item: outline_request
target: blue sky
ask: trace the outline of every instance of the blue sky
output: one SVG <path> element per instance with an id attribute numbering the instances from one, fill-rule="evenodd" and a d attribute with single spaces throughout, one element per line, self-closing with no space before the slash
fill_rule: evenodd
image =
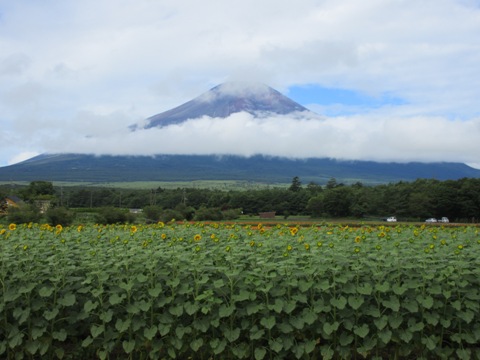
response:
<path id="1" fill-rule="evenodd" d="M 104 154 L 205 153 L 233 153 L 248 155 L 253 153 L 297 157 L 330 157 L 342 159 L 386 161 L 449 161 L 480 165 L 480 71 L 480 2 L 476 0 L 322 0 L 263 0 L 214 0 L 206 2 L 191 0 L 98 0 L 64 1 L 0 0 L 0 166 L 5 166 L 41 153 L 74 152 Z M 233 80 L 252 81 L 269 85 L 319 114 L 301 119 L 270 117 L 259 122 L 242 113 L 221 122 L 211 119 L 170 129 L 129 132 L 129 125 L 142 123 L 146 118 L 179 105 L 224 82 Z"/>

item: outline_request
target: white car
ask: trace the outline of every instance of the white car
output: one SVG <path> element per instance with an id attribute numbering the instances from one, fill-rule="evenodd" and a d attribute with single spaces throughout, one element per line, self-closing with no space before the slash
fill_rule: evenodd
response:
<path id="1" fill-rule="evenodd" d="M 392 216 L 393 217 L 389 217 L 385 220 L 388 222 L 397 222 L 397 221 L 396 217 Z"/>
<path id="2" fill-rule="evenodd" d="M 438 220 L 438 222 L 447 223 L 449 223 L 449 219 L 446 217 L 442 217 L 442 218 Z"/>
<path id="3" fill-rule="evenodd" d="M 437 223 L 437 219 L 433 218 L 428 218 L 430 219 L 426 219 L 425 222 L 430 223 Z"/>

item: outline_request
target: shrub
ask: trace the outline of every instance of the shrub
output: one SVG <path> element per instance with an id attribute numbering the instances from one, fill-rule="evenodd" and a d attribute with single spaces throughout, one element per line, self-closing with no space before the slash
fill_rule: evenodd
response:
<path id="1" fill-rule="evenodd" d="M 22 223 L 37 222 L 41 219 L 42 215 L 37 207 L 33 205 L 23 205 L 19 207 L 9 207 L 7 215 L 8 220 L 12 223 L 20 224 Z"/>
<path id="2" fill-rule="evenodd" d="M 63 226 L 68 226 L 72 224 L 75 218 L 75 213 L 63 207 L 58 207 L 54 208 L 51 208 L 47 210 L 46 214 L 47 222 L 51 225 L 57 225 L 59 224 Z"/>
<path id="3" fill-rule="evenodd" d="M 134 216 L 127 211 L 129 210 L 110 207 L 105 207 L 107 208 L 102 208 L 99 212 L 96 217 L 96 222 L 103 224 L 118 224 L 130 222 L 133 222 Z"/>

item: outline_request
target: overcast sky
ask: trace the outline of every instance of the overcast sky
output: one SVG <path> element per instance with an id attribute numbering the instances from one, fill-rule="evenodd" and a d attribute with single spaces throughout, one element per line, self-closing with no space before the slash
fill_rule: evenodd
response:
<path id="1" fill-rule="evenodd" d="M 389 161 L 446 161 L 463 162 L 480 167 L 480 0 L 207 0 L 0 0 L 0 166 L 5 166 L 41 153 L 77 152 L 117 154 L 191 153 L 253 154 Z M 243 112 L 222 120 L 207 118 L 179 126 L 130 132 L 129 126 L 188 101 L 223 81 L 248 80 L 269 85 L 318 114 L 301 120 L 284 117 L 265 118 L 260 121 Z"/>

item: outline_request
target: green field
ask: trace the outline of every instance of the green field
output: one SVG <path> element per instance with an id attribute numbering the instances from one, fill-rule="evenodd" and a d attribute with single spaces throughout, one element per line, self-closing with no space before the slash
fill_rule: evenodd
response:
<path id="1" fill-rule="evenodd" d="M 0 358 L 145 359 L 193 358 L 198 359 L 331 359 L 358 358 L 381 359 L 478 359 L 480 354 L 480 239 L 477 227 L 459 226 L 365 225 L 356 227 L 334 224 L 300 226 L 285 224 L 168 223 L 151 225 L 91 225 L 66 227 L 32 224 L 11 224 L 0 228 L 0 281 L 3 300 L 0 305 Z"/>

